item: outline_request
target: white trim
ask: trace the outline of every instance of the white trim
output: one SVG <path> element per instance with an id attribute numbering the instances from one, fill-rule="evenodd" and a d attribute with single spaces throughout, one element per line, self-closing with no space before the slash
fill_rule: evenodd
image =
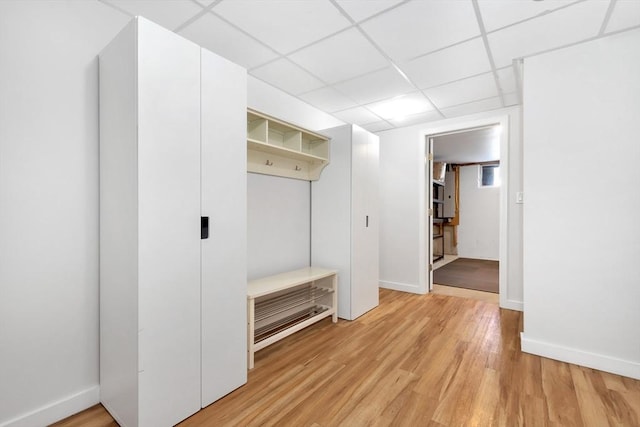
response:
<path id="1" fill-rule="evenodd" d="M 419 147 L 418 160 L 418 205 L 418 237 L 419 235 L 418 245 L 419 268 L 418 275 L 418 285 L 409 285 L 417 289 L 406 291 L 421 294 L 425 294 L 430 291 L 429 280 L 432 280 L 431 275 L 427 275 L 425 262 L 427 258 L 432 260 L 432 244 L 425 239 L 427 228 L 425 219 L 427 207 L 431 208 L 431 184 L 426 186 L 427 173 L 432 174 L 431 169 L 432 161 L 427 159 L 428 151 L 427 146 L 429 143 L 428 135 L 423 134 Z M 431 236 L 431 230 L 428 235 Z M 399 291 L 404 289 L 395 289 Z"/>
<path id="2" fill-rule="evenodd" d="M 85 390 L 27 413 L 1 423 L 0 427 L 27 427 L 48 425 L 75 414 L 99 403 L 99 386 L 97 385 Z"/>
<path id="3" fill-rule="evenodd" d="M 515 300 L 505 299 L 504 301 L 500 301 L 500 307 L 506 309 L 518 311 L 524 311 L 524 306 L 523 302 Z"/>
<path id="4" fill-rule="evenodd" d="M 501 116 L 500 123 L 502 130 L 500 137 L 500 177 L 501 181 L 500 190 L 500 204 L 499 241 L 499 295 L 500 307 L 507 308 L 508 302 L 508 291 L 509 251 L 508 245 L 509 241 L 508 236 L 508 213 L 510 180 L 509 179 L 509 158 L 510 126 L 509 115 Z"/>
<path id="5" fill-rule="evenodd" d="M 588 352 L 555 344 L 528 338 L 523 331 L 521 334 L 521 351 L 557 360 L 603 371 L 640 380 L 640 363 L 633 361 L 619 359 L 605 355 Z"/>
<path id="6" fill-rule="evenodd" d="M 411 293 L 418 294 L 426 294 L 426 291 L 422 290 L 420 286 L 413 284 L 400 283 L 396 282 L 380 281 L 379 283 L 379 287 L 382 288 Z"/>

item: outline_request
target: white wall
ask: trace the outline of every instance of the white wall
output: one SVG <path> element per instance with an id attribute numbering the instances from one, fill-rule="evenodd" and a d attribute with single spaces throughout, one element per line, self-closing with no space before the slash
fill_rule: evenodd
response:
<path id="1" fill-rule="evenodd" d="M 2 1 L 0 5 L 0 173 L 0 424 L 61 400 L 63 411 L 79 409 L 98 399 L 98 64 L 96 55 L 129 20 L 112 9 L 96 2 Z M 30 422 L 42 425 L 52 420 L 36 416 Z"/>
<path id="2" fill-rule="evenodd" d="M 310 182 L 306 181 L 249 173 L 247 183 L 247 201 L 248 213 L 247 218 L 248 280 L 304 267 L 310 265 Z"/>
<path id="3" fill-rule="evenodd" d="M 526 256 L 524 267 L 524 293 L 526 305 L 522 348 L 526 351 L 640 379 L 640 284 L 637 264 L 640 259 L 640 192 L 637 187 L 640 182 L 640 101 L 640 30 L 635 30 L 525 60 L 524 101 L 525 208 L 524 215 L 524 244 Z"/>
<path id="4" fill-rule="evenodd" d="M 458 243 L 457 248 L 459 257 L 491 260 L 499 260 L 500 187 L 479 187 L 478 182 L 479 165 L 473 165 L 460 167 L 460 208 L 459 212 L 460 218 L 460 223 L 458 227 Z"/>
<path id="5" fill-rule="evenodd" d="M 380 140 L 380 243 L 380 285 L 387 288 L 400 289 L 411 292 L 419 292 L 420 271 L 419 264 L 420 249 L 419 234 L 419 220 L 420 208 L 419 203 L 420 181 L 424 179 L 419 170 L 424 164 L 424 139 L 421 135 L 419 125 L 380 133 Z"/>
<path id="6" fill-rule="evenodd" d="M 380 284 L 384 287 L 412 292 L 420 292 L 425 273 L 420 267 L 424 250 L 421 246 L 421 235 L 426 233 L 420 224 L 424 206 L 420 206 L 420 197 L 424 190 L 424 174 L 425 134 L 434 133 L 441 130 L 468 128 L 506 116 L 508 123 L 507 146 L 505 150 L 508 154 L 508 169 L 502 173 L 508 178 L 508 188 L 505 200 L 507 215 L 504 251 L 508 261 L 504 267 L 506 280 L 500 280 L 505 287 L 500 294 L 500 305 L 506 308 L 522 310 L 522 205 L 516 204 L 515 192 L 522 190 L 521 108 L 513 107 L 468 116 L 428 123 L 377 133 L 380 137 L 380 194 L 381 198 L 380 263 Z"/>
<path id="7" fill-rule="evenodd" d="M 319 131 L 323 129 L 339 126 L 345 123 L 330 115 L 304 102 L 299 100 L 276 88 L 252 76 L 248 76 L 248 98 L 247 103 L 249 107 L 291 123 L 295 124 L 313 131 Z"/>
<path id="8" fill-rule="evenodd" d="M 0 4 L 0 195 L 0 425 L 44 425 L 88 407 L 98 401 L 98 78 L 97 53 L 130 21 L 129 17 L 97 1 L 2 0 Z M 259 81 L 249 83 L 249 105 L 275 115 L 289 111 L 283 118 L 316 129 L 342 124 L 331 117 Z"/>

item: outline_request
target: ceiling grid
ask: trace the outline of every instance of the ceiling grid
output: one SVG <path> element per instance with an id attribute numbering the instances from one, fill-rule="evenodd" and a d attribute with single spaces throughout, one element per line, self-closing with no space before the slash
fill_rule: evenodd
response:
<path id="1" fill-rule="evenodd" d="M 250 75 L 344 121 L 353 122 L 373 132 L 516 105 L 521 101 L 518 87 L 522 59 L 616 33 L 640 29 L 640 0 L 628 0 L 295 0 L 98 0 L 128 16 L 141 15 L 247 68 Z"/>

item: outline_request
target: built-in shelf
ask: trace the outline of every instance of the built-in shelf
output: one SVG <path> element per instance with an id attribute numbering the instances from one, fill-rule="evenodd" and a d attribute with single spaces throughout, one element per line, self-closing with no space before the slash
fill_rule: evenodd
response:
<path id="1" fill-rule="evenodd" d="M 313 181 L 318 180 L 323 169 L 329 162 L 329 138 L 254 110 L 249 109 L 247 113 L 247 170 L 251 172 Z"/>
<path id="2" fill-rule="evenodd" d="M 302 329 L 327 317 L 332 316 L 333 322 L 337 322 L 337 280 L 336 271 L 313 267 L 305 268 L 249 281 L 248 286 L 247 308 L 248 318 L 248 362 L 250 370 L 254 365 L 254 353 Z"/>
<path id="3" fill-rule="evenodd" d="M 441 198 L 444 192 L 444 182 L 436 180 L 432 180 L 433 191 L 432 202 L 433 200 L 432 209 L 433 212 L 432 223 L 433 230 L 432 241 L 433 248 L 432 249 L 433 254 L 432 263 L 444 257 L 444 224 L 446 219 L 441 217 L 441 213 L 444 203 L 444 199 Z"/>

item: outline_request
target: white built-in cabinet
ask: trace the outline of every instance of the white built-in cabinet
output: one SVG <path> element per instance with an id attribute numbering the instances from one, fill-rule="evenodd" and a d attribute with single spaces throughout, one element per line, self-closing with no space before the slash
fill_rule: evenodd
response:
<path id="1" fill-rule="evenodd" d="M 320 180 L 312 182 L 311 263 L 333 269 L 338 271 L 338 317 L 345 319 L 352 320 L 377 306 L 379 301 L 379 241 L 379 185 L 378 181 L 379 155 L 379 137 L 355 125 L 346 125 L 339 127 L 321 131 L 331 138 L 332 161 L 325 169 Z"/>
<path id="2" fill-rule="evenodd" d="M 122 426 L 169 426 L 175 424 L 246 382 L 247 369 L 246 292 L 246 70 L 143 18 L 136 18 L 100 53 L 100 401 Z M 203 217 L 208 217 L 208 238 L 203 239 Z"/>

